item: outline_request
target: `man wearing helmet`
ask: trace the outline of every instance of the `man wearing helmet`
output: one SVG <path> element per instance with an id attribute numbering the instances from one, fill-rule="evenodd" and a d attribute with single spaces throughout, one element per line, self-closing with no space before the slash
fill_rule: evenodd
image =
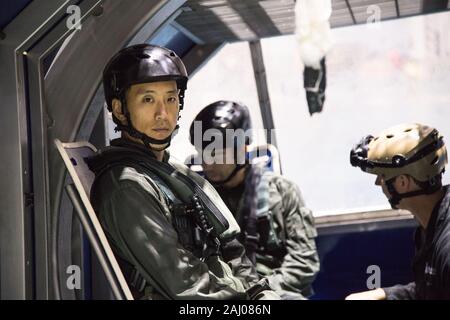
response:
<path id="1" fill-rule="evenodd" d="M 99 154 L 87 160 L 89 167 L 97 175 L 91 191 L 91 200 L 135 298 L 198 299 L 245 299 L 257 296 L 268 287 L 261 283 L 247 290 L 257 277 L 249 260 L 245 258 L 244 248 L 232 237 L 239 232 L 237 223 L 212 187 L 203 179 L 182 165 L 173 161 L 165 150 L 169 146 L 173 133 L 176 129 L 187 83 L 187 73 L 181 60 L 173 51 L 157 46 L 142 44 L 123 49 L 111 59 L 104 69 L 103 82 L 107 107 L 111 111 L 118 130 L 122 131 L 121 138 L 111 141 L 111 146 L 101 150 Z M 233 252 L 229 253 L 225 262 L 221 253 L 221 245 L 230 241 Z"/>
<path id="2" fill-rule="evenodd" d="M 312 213 L 305 205 L 298 187 L 292 182 L 260 165 L 250 164 L 245 154 L 251 138 L 251 125 L 249 111 L 245 105 L 231 101 L 217 101 L 205 107 L 195 118 L 190 129 L 191 142 L 197 149 L 206 179 L 214 185 L 238 222 L 242 232 L 238 239 L 244 244 L 248 256 L 256 265 L 259 274 L 267 278 L 272 288 L 284 299 L 303 299 L 312 294 L 311 285 L 320 266 L 314 239 L 316 235 Z"/>
<path id="3" fill-rule="evenodd" d="M 450 186 L 442 186 L 442 178 L 447 162 L 447 153 L 443 138 L 436 129 L 424 125 L 416 124 L 403 124 L 387 129 L 375 137 L 367 136 L 351 151 L 350 159 L 352 165 L 360 167 L 363 171 L 377 175 L 375 184 L 381 186 L 393 209 L 405 209 L 411 212 L 419 224 L 415 237 L 416 254 L 413 262 L 414 282 L 407 285 L 399 285 L 392 287 L 363 292 L 350 295 L 346 299 L 387 299 L 391 300 L 406 299 L 450 299 Z"/>

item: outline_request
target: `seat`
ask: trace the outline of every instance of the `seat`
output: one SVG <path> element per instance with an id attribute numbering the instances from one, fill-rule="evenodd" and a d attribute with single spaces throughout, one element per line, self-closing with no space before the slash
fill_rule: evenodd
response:
<path id="1" fill-rule="evenodd" d="M 73 183 L 67 185 L 66 190 L 86 234 L 111 287 L 114 298 L 121 300 L 133 300 L 133 296 L 111 248 L 109 244 L 95 212 L 90 202 L 90 190 L 95 177 L 94 173 L 90 170 L 84 160 L 84 158 L 94 155 L 97 151 L 95 147 L 87 142 L 62 143 L 60 140 L 56 139 L 54 143 L 64 163 Z"/>
<path id="2" fill-rule="evenodd" d="M 274 145 L 270 144 L 266 144 L 264 145 L 260 145 L 254 146 L 249 148 L 248 155 L 248 159 L 249 157 L 251 163 L 254 164 L 261 162 L 264 163 L 266 168 L 271 171 L 278 174 L 282 174 L 280 159 L 278 149 Z"/>

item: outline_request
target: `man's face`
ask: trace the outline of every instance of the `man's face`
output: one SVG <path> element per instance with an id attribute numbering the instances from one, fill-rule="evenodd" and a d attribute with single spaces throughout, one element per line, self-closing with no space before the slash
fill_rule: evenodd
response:
<path id="1" fill-rule="evenodd" d="M 396 192 L 400 194 L 404 194 L 410 192 L 415 191 L 420 189 L 411 176 L 402 174 L 393 178 L 393 187 Z M 375 184 L 381 186 L 384 193 L 388 200 L 393 197 L 388 190 L 385 179 L 381 176 L 377 176 Z M 400 200 L 399 204 L 395 206 L 398 209 L 406 209 L 409 204 L 409 198 L 405 198 Z"/>
<path id="2" fill-rule="evenodd" d="M 234 153 L 234 149 L 230 148 L 231 149 L 215 150 L 209 154 L 205 151 L 202 158 L 203 160 L 202 166 L 206 177 L 209 181 L 218 182 L 226 180 L 230 175 L 236 167 Z"/>
<path id="3" fill-rule="evenodd" d="M 169 137 L 175 128 L 177 123 L 179 112 L 179 99 L 177 85 L 175 81 L 160 82 L 137 84 L 130 87 L 126 94 L 127 104 L 133 126 L 139 131 L 155 139 L 161 140 Z"/>

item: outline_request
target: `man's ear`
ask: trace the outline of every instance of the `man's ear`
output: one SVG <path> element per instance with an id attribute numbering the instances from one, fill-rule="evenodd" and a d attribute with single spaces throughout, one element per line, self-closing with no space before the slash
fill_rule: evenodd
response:
<path id="1" fill-rule="evenodd" d="M 112 102 L 112 112 L 115 117 L 124 124 L 126 124 L 126 117 L 122 112 L 122 105 L 121 101 L 117 99 L 113 99 Z"/>
<path id="2" fill-rule="evenodd" d="M 411 190 L 412 189 L 414 189 L 415 185 L 413 180 L 412 177 L 411 177 L 407 175 L 401 175 L 397 177 L 397 186 L 400 192 L 407 192 Z"/>

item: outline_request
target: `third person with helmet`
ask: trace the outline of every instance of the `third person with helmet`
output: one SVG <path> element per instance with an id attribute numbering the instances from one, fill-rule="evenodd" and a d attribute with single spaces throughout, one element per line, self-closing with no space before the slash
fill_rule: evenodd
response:
<path id="1" fill-rule="evenodd" d="M 415 244 L 416 252 L 413 262 L 414 281 L 408 284 L 351 294 L 347 299 L 382 300 L 402 300 L 406 299 L 423 300 L 450 299 L 450 187 L 442 185 L 442 176 L 448 160 L 446 148 L 442 137 L 437 130 L 429 126 L 415 123 L 399 125 L 389 128 L 374 137 L 368 136 L 362 139 L 351 152 L 350 158 L 352 166 L 359 166 L 363 171 L 377 175 L 375 184 L 381 187 L 393 209 L 404 209 L 410 211 L 419 224 L 415 234 Z"/>
<path id="2" fill-rule="evenodd" d="M 239 239 L 245 246 L 247 255 L 256 264 L 259 275 L 267 278 L 271 287 L 284 299 L 304 299 L 312 294 L 311 285 L 319 269 L 319 260 L 315 240 L 317 234 L 314 224 L 312 212 L 306 207 L 299 189 L 295 184 L 284 177 L 269 170 L 263 166 L 249 163 L 246 159 L 246 147 L 250 144 L 251 134 L 251 122 L 248 108 L 243 104 L 231 101 L 217 101 L 205 107 L 196 117 L 190 128 L 190 138 L 201 158 L 198 164 L 202 165 L 205 177 L 217 190 L 235 217 L 241 229 Z"/>

